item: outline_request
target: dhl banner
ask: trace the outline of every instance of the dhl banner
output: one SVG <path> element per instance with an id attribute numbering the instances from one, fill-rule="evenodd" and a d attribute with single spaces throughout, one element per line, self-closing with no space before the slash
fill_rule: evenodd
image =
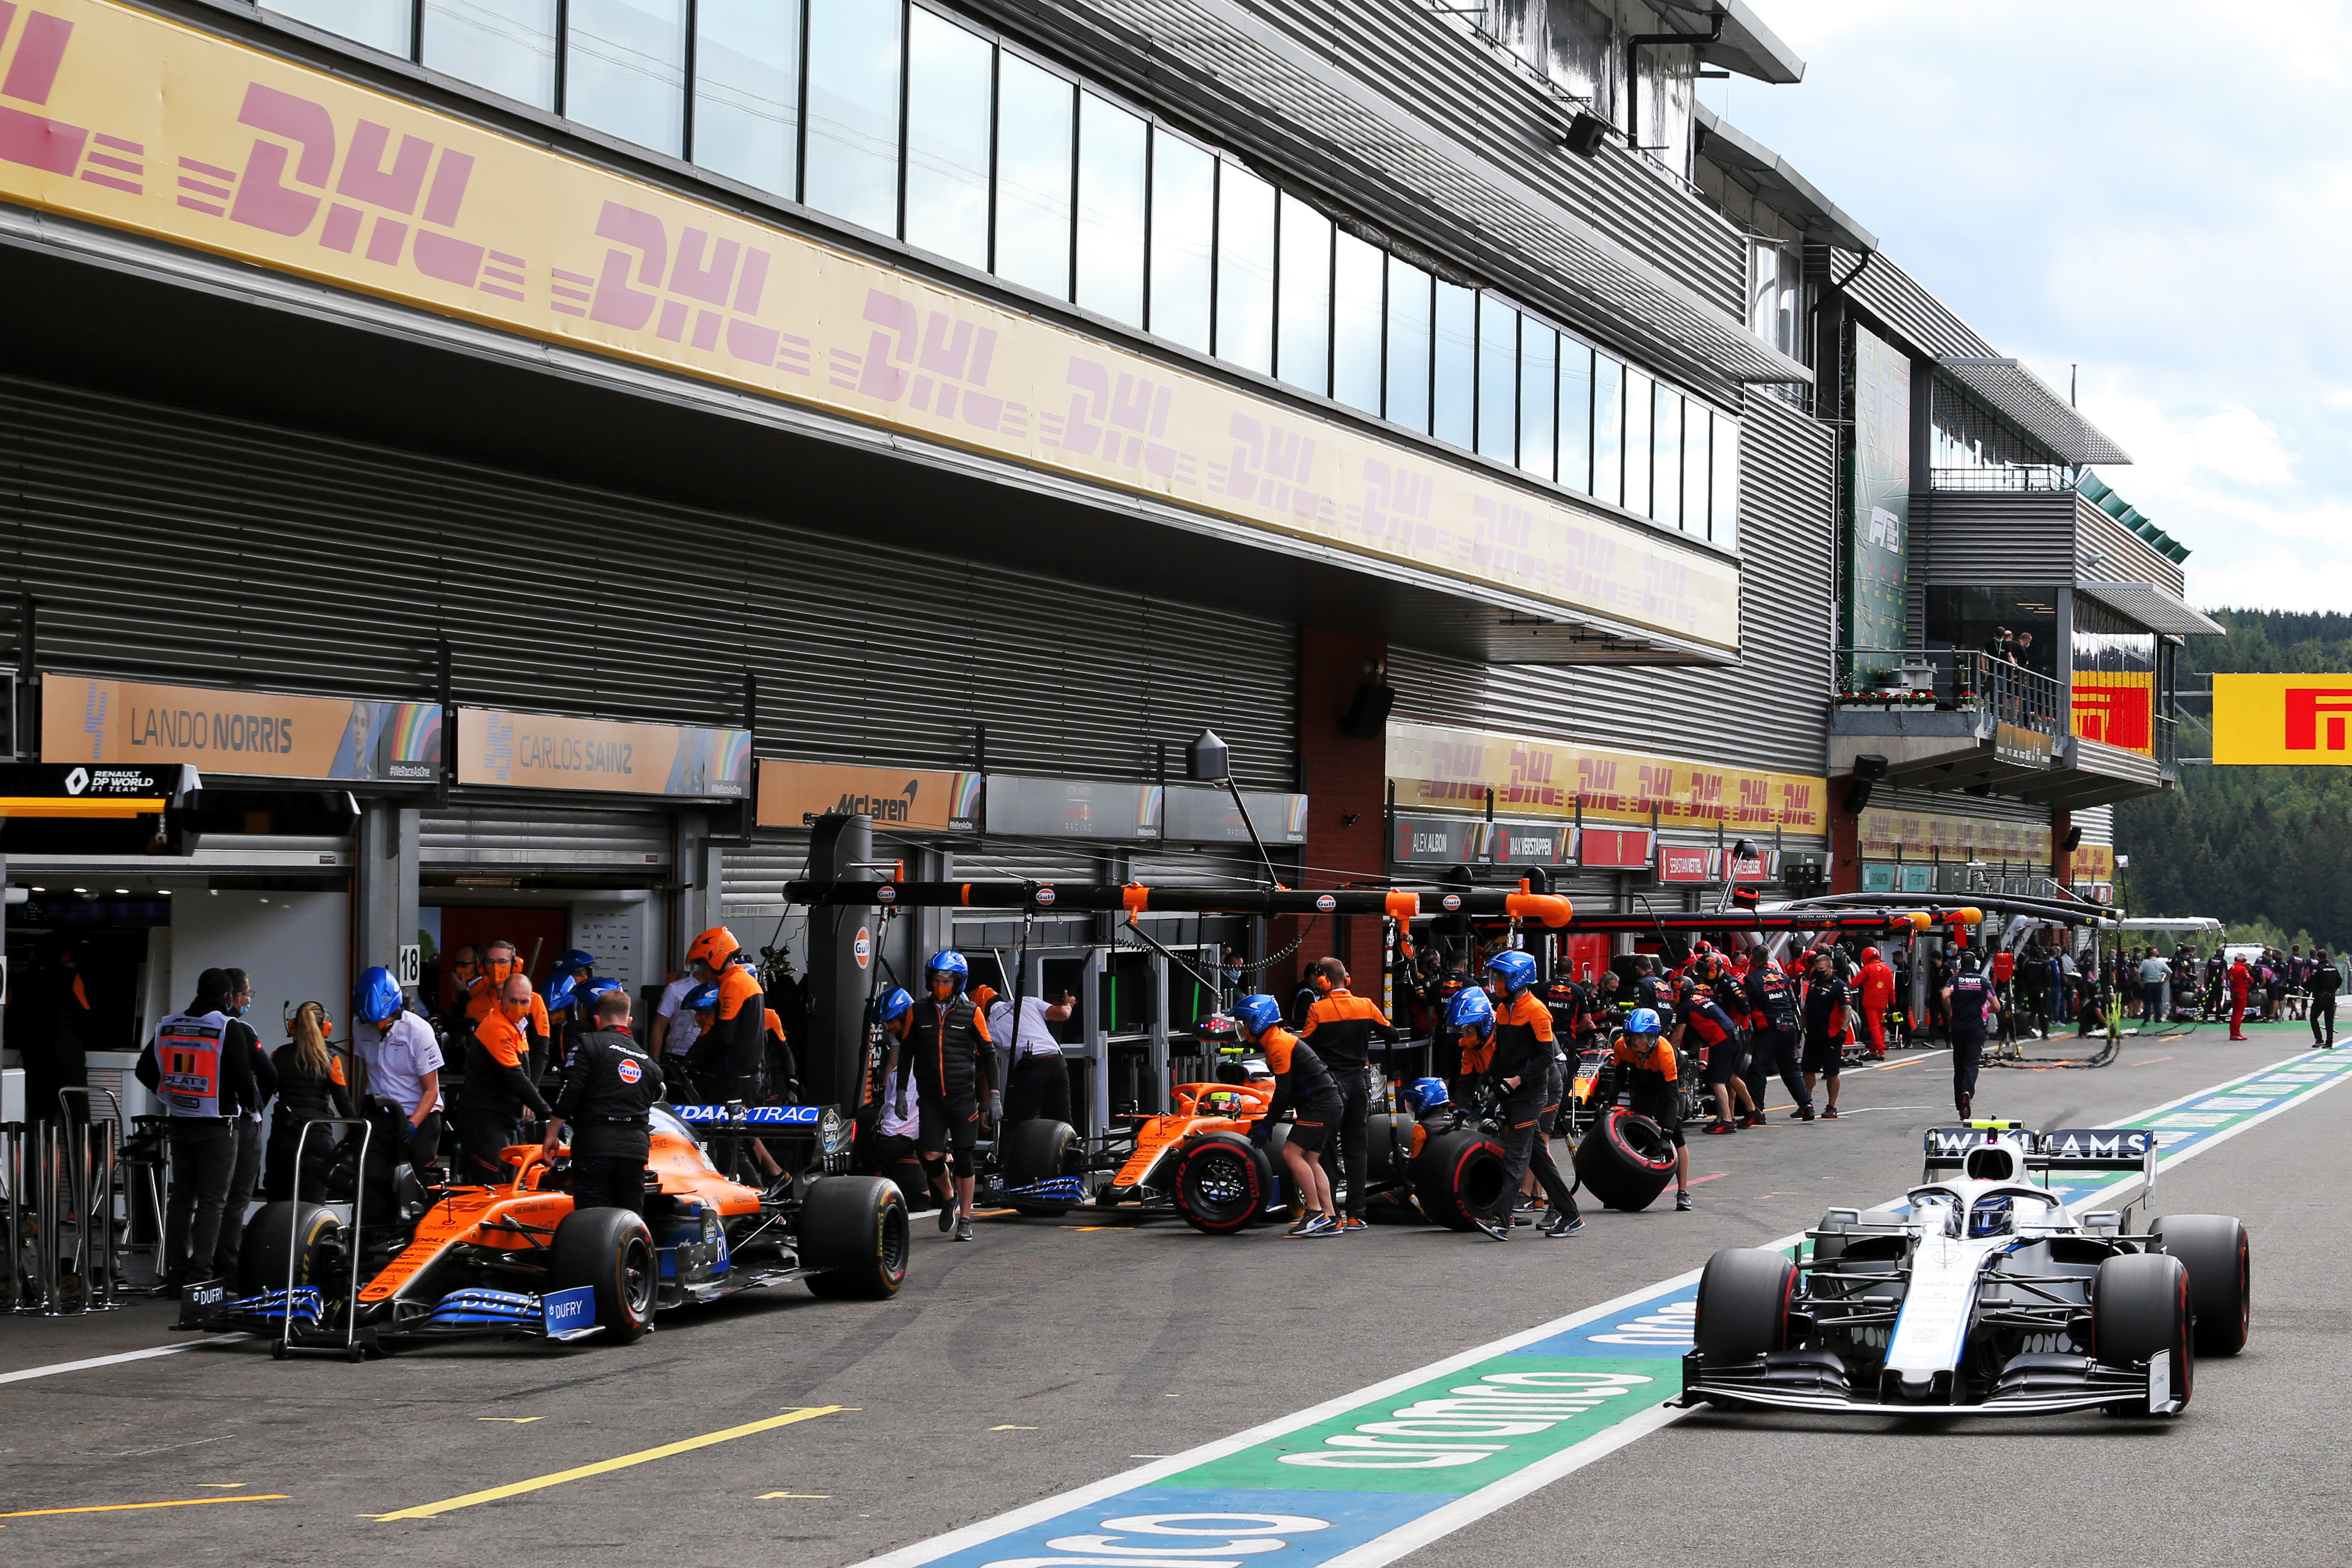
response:
<path id="1" fill-rule="evenodd" d="M 308 697 L 124 681 L 49 673 L 42 677 L 41 748 L 45 762 L 124 764 L 186 763 L 208 773 L 288 778 L 430 783 L 440 774 L 442 708 L 436 703 Z"/>
<path id="2" fill-rule="evenodd" d="M 638 361 L 1169 500 L 1360 555 L 1388 559 L 1730 649 L 1738 645 L 1738 576 L 1733 564 L 1422 453 L 921 281 L 884 267 L 109 0 L 13 0 L 0 49 L 0 196 L 580 349 Z"/>
<path id="3" fill-rule="evenodd" d="M 2147 672 L 2116 672 L 2075 670 L 2072 685 L 2072 727 L 2074 735 L 2147 755 L 2153 755 L 2154 676 Z"/>
<path id="4" fill-rule="evenodd" d="M 2021 823 L 1880 807 L 1864 807 L 1858 819 L 1859 850 L 1865 858 L 1981 860 L 2028 862 L 2047 868 L 2052 862 L 2053 837 L 2049 823 Z"/>
<path id="5" fill-rule="evenodd" d="M 631 794 L 692 798 L 744 798 L 751 788 L 751 731 L 743 730 L 672 726 L 462 708 L 457 710 L 457 781 L 460 784 Z"/>
<path id="6" fill-rule="evenodd" d="M 1826 780 L 1486 732 L 1391 721 L 1387 730 L 1387 767 L 1398 810 L 1483 810 L 1491 788 L 1496 813 L 1570 816 L 1580 811 L 1587 821 L 1648 823 L 1700 823 L 1813 835 L 1825 833 Z"/>
<path id="7" fill-rule="evenodd" d="M 2113 882 L 2116 872 L 2116 852 L 2112 845 L 2095 845 L 2086 843 L 2077 847 L 2070 858 L 2067 880 L 2072 883 Z"/>
<path id="8" fill-rule="evenodd" d="M 813 825 L 818 816 L 832 812 L 869 815 L 877 826 L 939 831 L 972 831 L 979 826 L 983 776 L 977 773 L 909 769 L 865 764 L 829 764 L 761 758 L 757 765 L 757 822 L 761 826 L 800 827 Z"/>
<path id="9" fill-rule="evenodd" d="M 2213 760 L 2216 764 L 2253 765 L 2304 764 L 2352 765 L 2352 675 L 2217 674 L 2213 676 Z"/>

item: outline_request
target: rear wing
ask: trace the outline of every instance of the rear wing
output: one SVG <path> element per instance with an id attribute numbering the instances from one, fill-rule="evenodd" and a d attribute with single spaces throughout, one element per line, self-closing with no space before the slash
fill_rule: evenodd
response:
<path id="1" fill-rule="evenodd" d="M 2030 1173 L 2138 1172 L 2144 1179 L 2143 1203 L 2152 1198 L 2159 1151 L 2157 1131 L 2145 1128 L 2056 1128 L 2034 1134 L 2017 1121 L 1979 1121 L 1961 1126 L 1929 1128 L 1923 1135 L 1926 1174 L 1964 1168 L 1969 1149 L 1985 1146 L 1989 1136 L 2014 1138 L 2025 1150 L 2024 1164 Z"/>
<path id="2" fill-rule="evenodd" d="M 740 1127 L 769 1129 L 786 1127 L 817 1127 L 824 1115 L 823 1107 L 774 1105 L 748 1106 L 735 1105 L 672 1105 L 667 1108 L 691 1127 L 722 1129 Z"/>

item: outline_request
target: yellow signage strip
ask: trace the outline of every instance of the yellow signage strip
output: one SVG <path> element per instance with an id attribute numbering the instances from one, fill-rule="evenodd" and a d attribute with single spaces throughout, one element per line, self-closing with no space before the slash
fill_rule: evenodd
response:
<path id="1" fill-rule="evenodd" d="M 1387 770 L 1400 810 L 1483 811 L 1490 789 L 1497 815 L 1581 817 L 1588 822 L 1640 824 L 1666 826 L 1720 825 L 1728 832 L 1825 834 L 1827 782 L 1822 778 L 1610 750 L 1583 744 L 1398 721 L 1387 726 Z"/>
<path id="2" fill-rule="evenodd" d="M 97 797 L 0 796 L 0 818 L 35 818 L 124 819 L 165 812 L 168 804 L 163 798 L 121 797 Z"/>
<path id="3" fill-rule="evenodd" d="M 110 0 L 22 0 L 39 26 L 19 26 L 6 80 L 34 94 L 7 110 L 42 128 L 0 157 L 0 196 L 593 353 L 647 363 L 1169 501 L 1347 553 L 1392 562 L 1727 650 L 1738 645 L 1738 571 L 1723 558 L 1357 428 L 917 279 L 893 269 Z"/>
<path id="4" fill-rule="evenodd" d="M 2352 674 L 2217 674 L 2213 676 L 2213 763 L 2218 765 L 2352 765 Z"/>

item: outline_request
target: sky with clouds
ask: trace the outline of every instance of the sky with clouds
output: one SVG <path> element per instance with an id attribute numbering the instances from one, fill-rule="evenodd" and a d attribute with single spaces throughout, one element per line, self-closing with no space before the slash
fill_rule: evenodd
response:
<path id="1" fill-rule="evenodd" d="M 1887 253 L 2004 353 L 2021 358 L 2063 395 L 2078 363 L 2082 411 L 2137 459 L 2101 477 L 2191 551 L 2189 599 L 2199 605 L 2352 611 L 2352 142 L 2342 114 L 2352 73 L 2352 4 L 2206 5 L 2067 0 L 1751 0 L 1757 13 L 1809 63 L 1803 83 L 1703 82 L 1705 102 L 1787 159 L 1879 239 Z"/>

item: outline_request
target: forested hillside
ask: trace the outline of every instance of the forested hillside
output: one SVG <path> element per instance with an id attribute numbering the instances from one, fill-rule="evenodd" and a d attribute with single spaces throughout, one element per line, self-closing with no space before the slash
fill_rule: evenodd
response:
<path id="1" fill-rule="evenodd" d="M 2120 804 L 2116 809 L 2117 848 L 2131 859 L 2121 891 L 2134 914 L 2215 915 L 2231 925 L 2267 926 L 2290 935 L 2302 932 L 2336 952 L 2352 940 L 2352 767 L 2221 767 L 2191 765 L 2181 768 L 2179 791 Z M 2221 609 L 2211 614 L 2231 631 L 2228 638 L 2190 638 L 2182 661 L 2182 688 L 2201 688 L 2209 672 L 2352 672 L 2352 616 Z M 2210 756 L 2210 704 L 2184 694 L 2179 751 L 2183 758 Z"/>

